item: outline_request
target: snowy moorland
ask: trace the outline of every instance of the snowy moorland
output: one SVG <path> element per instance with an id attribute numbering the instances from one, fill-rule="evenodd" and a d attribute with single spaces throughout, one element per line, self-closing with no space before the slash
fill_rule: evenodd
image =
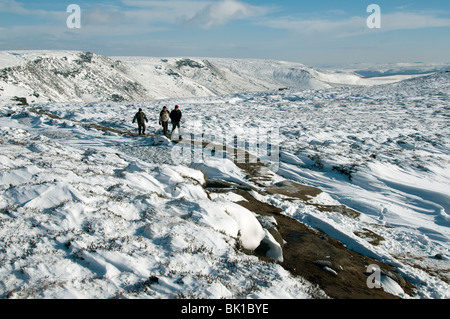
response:
<path id="1" fill-rule="evenodd" d="M 279 209 L 281 215 L 290 217 L 339 241 L 349 250 L 389 265 L 403 278 L 416 287 L 409 295 L 393 276 L 382 273 L 382 290 L 402 298 L 450 298 L 450 127 L 450 73 L 442 72 L 399 82 L 373 86 L 333 86 L 285 91 L 182 98 L 135 102 L 55 102 L 21 106 L 2 98 L 0 112 L 0 297 L 8 298 L 328 298 L 327 293 L 316 283 L 291 273 L 284 265 L 283 246 L 290 243 L 277 241 L 272 230 L 277 228 L 276 220 L 243 207 L 246 199 L 233 190 L 245 190 L 255 199 Z M 254 178 L 233 161 L 198 145 L 211 143 L 255 151 L 265 164 L 261 178 Z M 183 142 L 175 143 L 162 136 L 157 116 L 164 105 L 172 109 L 176 103 L 183 111 Z M 130 121 L 140 106 L 150 119 L 147 137 L 135 137 L 136 128 Z M 321 261 L 323 276 L 342 277 L 347 270 L 325 255 Z M 323 191 L 302 199 L 289 196 L 289 187 L 294 183 L 316 187 Z M 228 183 L 229 187 L 218 191 L 207 183 L 212 180 Z M 253 253 L 263 242 L 267 247 L 266 258 L 260 258 Z M 352 214 L 322 208 L 344 206 L 352 209 Z M 287 192 L 271 192 L 267 190 L 286 186 Z"/>
<path id="2" fill-rule="evenodd" d="M 89 52 L 65 51 L 0 51 L 0 97 L 25 97 L 28 103 L 65 102 L 144 101 L 159 99 L 216 96 L 240 93 L 277 91 L 290 88 L 296 90 L 329 88 L 342 85 L 368 85 L 390 83 L 413 77 L 409 75 L 400 75 L 365 78 L 351 71 L 345 72 L 338 71 L 320 72 L 299 63 L 265 60 L 202 58 L 163 58 L 141 57 L 108 57 Z"/>

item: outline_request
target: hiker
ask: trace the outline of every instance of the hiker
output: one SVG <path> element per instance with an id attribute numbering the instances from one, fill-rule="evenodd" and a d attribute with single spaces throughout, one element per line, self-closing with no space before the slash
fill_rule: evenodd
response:
<path id="1" fill-rule="evenodd" d="M 145 135 L 146 125 L 145 123 L 147 122 L 148 124 L 148 120 L 146 116 L 143 112 L 142 108 L 141 107 L 134 117 L 133 120 L 133 125 L 137 120 L 138 126 L 139 135 Z"/>
<path id="2" fill-rule="evenodd" d="M 168 123 L 170 116 L 170 114 L 165 105 L 163 108 L 163 109 L 160 114 L 159 123 L 163 128 L 164 136 L 167 136 L 168 132 Z"/>
<path id="3" fill-rule="evenodd" d="M 172 124 L 172 135 L 171 139 L 173 139 L 173 136 L 176 128 L 178 128 L 179 135 L 179 139 L 182 140 L 181 127 L 180 122 L 182 117 L 182 113 L 180 110 L 178 105 L 176 105 L 174 110 L 170 113 L 170 117 Z"/>

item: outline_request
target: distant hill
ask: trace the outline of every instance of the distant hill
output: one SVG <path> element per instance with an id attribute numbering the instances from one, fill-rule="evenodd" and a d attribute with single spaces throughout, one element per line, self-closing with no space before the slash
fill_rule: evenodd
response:
<path id="1" fill-rule="evenodd" d="M 294 90 L 321 89 L 344 85 L 369 85 L 395 82 L 411 76 L 398 76 L 366 79 L 353 72 L 320 72 L 299 63 L 265 60 L 243 59 L 195 58 L 112 57 L 108 57 L 89 52 L 67 51 L 0 51 L 0 98 L 8 99 L 26 98 L 28 103 L 64 102 L 141 101 L 160 99 L 214 96 L 250 92 L 265 92 L 285 90 L 289 89 Z"/>

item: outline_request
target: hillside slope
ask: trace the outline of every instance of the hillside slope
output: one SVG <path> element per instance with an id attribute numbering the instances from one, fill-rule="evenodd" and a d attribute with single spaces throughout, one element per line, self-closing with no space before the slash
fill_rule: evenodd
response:
<path id="1" fill-rule="evenodd" d="M 5 95 L 15 96 L 20 95 L 25 96 L 30 102 L 52 102 L 56 101 L 63 102 L 103 101 L 108 100 L 116 101 L 131 100 L 140 100 L 147 97 L 146 89 L 130 77 L 130 69 L 119 61 L 114 61 L 109 58 L 91 53 L 59 52 L 41 52 L 24 54 L 8 53 L 14 57 L 14 61 L 19 64 L 6 67 L 0 70 L 0 90 Z M 2 61 L 6 60 L 4 52 Z"/>
<path id="2" fill-rule="evenodd" d="M 289 89 L 296 90 L 322 89 L 345 85 L 370 85 L 396 82 L 406 77 L 387 77 L 366 79 L 351 72 L 320 72 L 298 63 L 264 60 L 204 58 L 162 58 L 140 57 L 108 57 L 88 52 L 64 51 L 0 51 L 0 98 L 9 101 L 15 97 L 26 98 L 28 103 L 65 102 L 144 101 L 174 98 L 204 97 L 253 92 L 270 92 Z"/>

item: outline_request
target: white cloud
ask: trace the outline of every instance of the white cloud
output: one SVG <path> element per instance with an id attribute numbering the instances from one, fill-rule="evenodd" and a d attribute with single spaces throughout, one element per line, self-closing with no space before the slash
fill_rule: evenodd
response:
<path id="1" fill-rule="evenodd" d="M 14 13 L 21 14 L 25 14 L 29 13 L 29 10 L 25 9 L 23 6 L 23 4 L 18 2 L 14 0 L 4 0 L 0 1 L 0 11 L 3 12 Z"/>
<path id="2" fill-rule="evenodd" d="M 91 8 L 82 10 L 82 16 L 83 22 L 87 25 L 91 26 L 96 25 L 116 25 L 120 24 L 124 21 L 125 17 L 125 12 L 119 8 L 110 6 L 94 6 Z"/>
<path id="3" fill-rule="evenodd" d="M 59 21 L 64 18 L 67 14 L 64 6 L 64 10 L 60 11 L 55 11 L 39 10 L 26 8 L 23 3 L 13 0 L 0 0 L 0 12 L 21 15 L 26 15 L 30 16 L 37 17 L 49 20 L 55 20 Z"/>
<path id="4" fill-rule="evenodd" d="M 337 37 L 347 37 L 365 34 L 375 31 L 367 27 L 367 20 L 369 14 L 366 16 L 357 16 L 339 20 L 323 19 L 313 19 L 305 20 L 289 17 L 274 19 L 268 19 L 260 24 L 273 28 L 289 30 L 300 34 L 313 35 L 325 34 Z M 405 30 L 422 29 L 440 27 L 450 27 L 450 18 L 442 18 L 433 13 L 421 13 L 402 12 L 398 13 L 381 14 L 381 29 L 376 29 L 377 32 L 386 32 L 400 30 Z"/>
<path id="5" fill-rule="evenodd" d="M 434 14 L 428 13 L 396 13 L 390 14 L 382 15 L 382 19 L 384 27 L 388 30 L 396 30 L 419 29 L 441 27 L 450 27 L 450 18 L 442 18 L 438 17 Z"/>
<path id="6" fill-rule="evenodd" d="M 94 3 L 88 6 L 82 6 L 82 28 L 89 27 L 91 32 L 96 28 L 110 27 L 114 29 L 127 29 L 135 27 L 137 32 L 153 31 L 176 26 L 200 26 L 206 28 L 218 25 L 222 25 L 237 19 L 244 19 L 263 15 L 268 12 L 268 8 L 249 4 L 236 0 L 182 0 L 168 1 L 122 0 L 120 5 L 104 2 Z M 66 21 L 68 15 L 64 7 L 62 11 L 52 11 L 29 9 L 20 2 L 15 0 L 0 0 L 0 11 L 23 15 L 30 15 L 36 18 L 46 19 L 48 23 L 55 22 L 59 24 Z"/>
<path id="7" fill-rule="evenodd" d="M 83 12 L 86 20 L 91 24 L 119 23 L 141 25 L 179 25 L 200 26 L 206 28 L 218 25 L 223 25 L 231 21 L 238 19 L 244 19 L 263 15 L 268 12 L 268 8 L 251 5 L 235 0 L 227 0 L 213 1 L 209 0 L 201 1 L 189 0 L 179 1 L 154 1 L 132 0 L 122 0 L 121 3 L 127 7 L 118 7 L 96 6 Z"/>
<path id="8" fill-rule="evenodd" d="M 211 5 L 213 2 L 209 0 L 205 1 L 186 0 L 166 1 L 156 1 L 134 0 L 122 0 L 121 3 L 128 7 L 124 9 L 125 14 L 130 21 L 152 23 L 177 24 L 182 24 L 186 21 L 192 18 L 207 7 Z"/>
<path id="9" fill-rule="evenodd" d="M 223 25 L 233 20 L 245 19 L 264 15 L 268 13 L 268 8 L 250 5 L 234 0 L 222 0 L 217 2 L 213 2 L 209 4 L 204 8 L 196 13 L 192 18 L 186 20 L 186 24 L 198 25 L 205 28 L 209 28 L 213 26 L 218 26 Z"/>
<path id="10" fill-rule="evenodd" d="M 351 30 L 361 29 L 361 26 L 366 27 L 365 23 L 365 19 L 357 17 L 348 19 L 335 21 L 322 19 L 298 20 L 290 18 L 281 18 L 273 20 L 266 20 L 263 24 L 272 28 L 285 29 L 296 32 L 310 35 L 320 33 L 335 33 L 341 34 L 344 32 L 348 32 Z"/>

